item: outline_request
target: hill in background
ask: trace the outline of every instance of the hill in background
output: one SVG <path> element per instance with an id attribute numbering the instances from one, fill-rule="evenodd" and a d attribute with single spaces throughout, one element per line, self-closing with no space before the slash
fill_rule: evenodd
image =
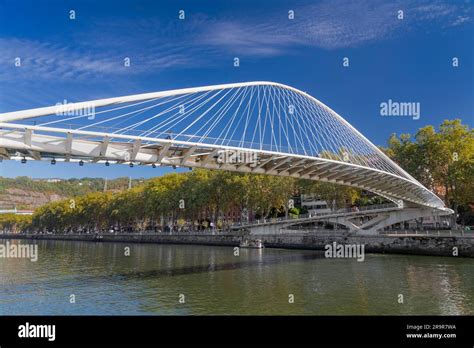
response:
<path id="1" fill-rule="evenodd" d="M 49 202 L 61 200 L 73 196 L 82 195 L 94 192 L 99 192 L 104 190 L 105 178 L 83 178 L 79 179 L 75 178 L 69 179 L 38 179 L 22 176 L 23 177 L 10 178 L 0 177 L 0 207 L 5 208 L 12 208 L 15 206 L 19 209 L 34 209 Z M 107 190 L 112 191 L 120 191 L 128 188 L 130 178 L 124 177 L 114 179 L 107 180 Z M 132 186 L 135 186 L 145 181 L 145 179 L 132 179 Z"/>

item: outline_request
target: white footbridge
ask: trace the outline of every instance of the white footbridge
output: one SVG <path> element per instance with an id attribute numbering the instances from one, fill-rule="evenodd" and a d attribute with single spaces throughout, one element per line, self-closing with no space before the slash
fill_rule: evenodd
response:
<path id="1" fill-rule="evenodd" d="M 30 160 L 57 162 L 77 162 L 80 166 L 94 163 L 108 165 L 116 164 L 202 168 L 295 177 L 352 186 L 369 191 L 384 197 L 394 203 L 393 208 L 371 215 L 370 221 L 359 223 L 348 215 L 333 217 L 340 223 L 359 233 L 373 233 L 391 224 L 425 216 L 452 214 L 452 210 L 445 207 L 443 201 L 401 168 L 337 113 L 315 98 L 302 91 L 279 83 L 258 81 L 172 90 L 73 103 L 62 102 L 56 105 L 0 114 L 0 157 L 4 160 L 17 160 L 25 163 Z"/>

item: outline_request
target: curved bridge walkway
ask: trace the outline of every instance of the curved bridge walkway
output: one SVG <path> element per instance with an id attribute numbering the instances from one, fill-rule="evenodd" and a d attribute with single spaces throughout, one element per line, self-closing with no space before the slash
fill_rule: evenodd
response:
<path id="1" fill-rule="evenodd" d="M 190 88 L 71 103 L 62 103 L 52 106 L 0 114 L 0 159 L 26 162 L 32 160 L 45 160 L 54 165 L 59 162 L 75 162 L 82 166 L 95 163 L 108 166 L 114 164 L 200 168 L 283 176 L 328 182 L 360 188 L 384 197 L 402 208 L 380 213 L 376 224 L 353 226 L 345 220 L 350 228 L 363 231 L 380 229 L 385 223 L 435 214 L 452 214 L 451 210 L 445 207 L 443 201 L 396 164 L 342 117 L 320 101 L 304 92 L 292 87 L 273 82 L 258 81 Z M 390 219 L 382 218 L 382 213 L 390 214 Z M 335 215 L 327 219 L 341 218 Z"/>

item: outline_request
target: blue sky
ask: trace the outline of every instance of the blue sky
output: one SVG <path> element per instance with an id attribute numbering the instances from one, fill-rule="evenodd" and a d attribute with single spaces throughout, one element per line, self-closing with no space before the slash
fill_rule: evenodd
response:
<path id="1" fill-rule="evenodd" d="M 53 105 L 66 99 L 70 102 L 195 86 L 258 80 L 275 81 L 290 85 L 307 92 L 335 110 L 375 144 L 384 145 L 391 133 L 414 132 L 423 125 L 440 123 L 447 118 L 461 118 L 465 124 L 474 125 L 474 83 L 473 52 L 474 42 L 473 3 L 469 1 L 298 1 L 183 1 L 0 1 L 0 112 Z M 160 175 L 165 169 L 93 165 L 82 167 L 71 164 L 30 163 L 26 166 L 5 160 L 0 166 L 0 176 L 28 175 L 34 177 L 128 176 L 145 177 Z M 419 120 L 403 117 L 380 117 L 380 103 L 389 100 L 421 103 L 421 116 Z M 233 57 L 240 57 L 240 68 L 233 67 Z M 459 57 L 459 67 L 452 68 L 452 57 Z M 132 60 L 129 68 L 122 66 L 125 56 Z M 342 67 L 343 57 L 350 58 L 350 67 Z M 22 67 L 14 67 L 15 57 L 21 57 Z M 69 10 L 75 10 L 76 20 L 69 20 Z M 179 10 L 185 10 L 185 20 L 178 19 Z M 287 19 L 289 9 L 295 12 L 294 20 Z M 404 11 L 404 20 L 397 19 L 399 9 Z"/>

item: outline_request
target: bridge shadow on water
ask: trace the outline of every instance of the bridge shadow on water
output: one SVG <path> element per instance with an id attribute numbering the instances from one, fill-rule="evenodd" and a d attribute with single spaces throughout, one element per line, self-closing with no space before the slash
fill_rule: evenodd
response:
<path id="1" fill-rule="evenodd" d="M 274 265 L 309 261 L 324 258 L 324 253 L 320 251 L 315 251 L 309 254 L 304 254 L 292 255 L 281 257 L 273 257 L 266 259 L 264 257 L 260 260 L 243 261 L 218 264 L 218 263 L 213 264 L 173 268 L 160 269 L 143 271 L 134 271 L 123 273 L 117 273 L 109 276 L 121 279 L 135 279 L 133 278 L 145 279 L 161 277 L 170 277 L 206 273 L 240 269 Z"/>

